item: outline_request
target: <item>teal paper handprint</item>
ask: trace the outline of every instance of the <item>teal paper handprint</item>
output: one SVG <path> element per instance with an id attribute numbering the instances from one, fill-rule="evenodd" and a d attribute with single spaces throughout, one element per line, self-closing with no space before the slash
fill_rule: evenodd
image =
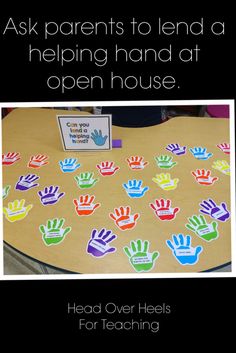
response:
<path id="1" fill-rule="evenodd" d="M 79 188 L 82 189 L 87 189 L 93 187 L 98 180 L 99 180 L 98 178 L 96 179 L 93 178 L 94 174 L 95 173 L 90 172 L 86 172 L 84 173 L 80 173 L 80 175 L 74 177 L 76 181 Z"/>
<path id="2" fill-rule="evenodd" d="M 73 172 L 82 166 L 81 165 L 80 163 L 77 163 L 77 158 L 66 158 L 62 161 L 59 161 L 59 164 L 61 169 L 63 173 L 69 173 Z"/>
<path id="3" fill-rule="evenodd" d="M 199 215 L 199 216 L 194 215 L 190 218 L 189 219 L 189 223 L 185 225 L 188 229 L 192 231 L 201 238 L 209 242 L 210 241 L 218 238 L 219 234 L 217 228 L 218 228 L 218 224 L 215 220 L 211 223 L 207 223 L 203 215 Z"/>
<path id="4" fill-rule="evenodd" d="M 158 167 L 164 169 L 170 169 L 176 165 L 178 163 L 176 162 L 172 162 L 173 157 L 171 157 L 167 155 L 161 155 L 157 157 L 155 157 L 155 161 L 156 161 Z"/>
<path id="5" fill-rule="evenodd" d="M 126 246 L 124 249 L 125 254 L 128 256 L 129 260 L 130 263 L 136 272 L 147 272 L 151 270 L 154 266 L 155 262 L 157 259 L 159 255 L 160 254 L 156 251 L 152 253 L 148 252 L 149 248 L 149 241 L 145 240 L 145 241 L 138 239 L 138 240 L 130 242 L 130 248 Z"/>
<path id="6" fill-rule="evenodd" d="M 100 131 L 99 129 L 99 133 L 95 128 L 94 132 L 91 133 L 91 138 L 97 146 L 102 146 L 104 145 L 106 141 L 108 136 L 106 135 L 104 136 L 103 137 L 101 129 Z"/>
<path id="7" fill-rule="evenodd" d="M 172 237 L 173 241 L 169 240 L 166 241 L 167 246 L 172 250 L 173 255 L 181 265 L 193 265 L 197 263 L 199 259 L 199 255 L 202 251 L 203 250 L 202 246 L 198 246 L 194 249 L 191 245 L 191 236 L 187 235 L 186 237 L 182 234 L 178 234 L 180 235 L 173 235 Z"/>
<path id="8" fill-rule="evenodd" d="M 66 235 L 71 231 L 71 227 L 63 228 L 63 225 L 65 221 L 65 219 L 60 219 L 57 218 L 53 219 L 49 219 L 46 226 L 44 225 L 40 225 L 39 229 L 42 235 L 42 238 L 46 246 L 55 245 L 61 243 L 65 238 Z"/>

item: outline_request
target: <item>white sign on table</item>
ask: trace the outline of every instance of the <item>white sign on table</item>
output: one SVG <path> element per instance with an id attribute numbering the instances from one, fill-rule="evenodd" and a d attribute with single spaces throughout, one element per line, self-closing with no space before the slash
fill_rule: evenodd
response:
<path id="1" fill-rule="evenodd" d="M 62 141 L 63 149 L 66 151 L 97 151 L 97 150 L 101 151 L 112 150 L 112 119 L 111 115 L 57 115 L 57 119 L 61 137 Z"/>

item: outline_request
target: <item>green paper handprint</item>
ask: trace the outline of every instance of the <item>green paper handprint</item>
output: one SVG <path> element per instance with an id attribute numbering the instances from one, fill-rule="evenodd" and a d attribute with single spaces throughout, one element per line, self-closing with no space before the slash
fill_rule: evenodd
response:
<path id="1" fill-rule="evenodd" d="M 65 221 L 65 219 L 60 219 L 56 218 L 54 219 L 49 219 L 47 222 L 47 226 L 43 225 L 40 225 L 39 229 L 42 235 L 42 238 L 44 242 L 47 246 L 54 245 L 61 243 L 65 238 L 66 235 L 71 231 L 71 227 L 68 227 L 64 229 L 62 228 Z"/>
<path id="2" fill-rule="evenodd" d="M 167 155 L 159 155 L 161 156 L 155 157 L 155 160 L 159 168 L 166 169 L 170 169 L 176 165 L 178 163 L 176 162 L 172 162 L 173 157 L 171 157 Z"/>
<path id="3" fill-rule="evenodd" d="M 94 173 L 86 172 L 84 173 L 80 173 L 80 175 L 79 176 L 75 176 L 75 179 L 79 188 L 81 189 L 85 189 L 93 187 L 98 180 L 99 180 L 98 178 L 96 179 L 93 178 Z"/>
<path id="4" fill-rule="evenodd" d="M 138 239 L 138 240 L 130 242 L 130 248 L 126 246 L 125 248 L 124 246 L 124 251 L 128 257 L 130 262 L 130 263 L 136 272 L 147 272 L 151 270 L 154 266 L 155 262 L 159 255 L 158 251 L 151 253 L 148 252 L 149 246 L 149 241 L 145 240 L 145 241 Z"/>
<path id="5" fill-rule="evenodd" d="M 9 191 L 11 187 L 12 186 L 9 185 L 5 186 L 2 190 L 2 198 L 4 199 L 8 196 L 9 192 Z"/>
<path id="6" fill-rule="evenodd" d="M 218 227 L 218 223 L 214 221 L 210 224 L 207 223 L 204 217 L 205 216 L 200 215 L 198 216 L 194 215 L 190 218 L 189 219 L 189 223 L 185 225 L 188 229 L 192 231 L 201 238 L 209 242 L 213 240 L 218 238 L 219 234 L 217 229 Z"/>

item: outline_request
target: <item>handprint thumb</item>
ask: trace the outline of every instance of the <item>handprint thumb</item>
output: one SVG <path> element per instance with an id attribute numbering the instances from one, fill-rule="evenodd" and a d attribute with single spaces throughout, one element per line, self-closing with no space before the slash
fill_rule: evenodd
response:
<path id="1" fill-rule="evenodd" d="M 179 208 L 177 207 L 173 209 L 175 210 L 173 211 L 175 215 L 179 210 Z"/>
<path id="2" fill-rule="evenodd" d="M 213 223 L 212 221 L 212 225 L 215 232 L 216 231 L 218 227 L 218 223 L 214 221 Z"/>
<path id="3" fill-rule="evenodd" d="M 58 195 L 58 199 L 59 199 L 65 195 L 65 193 L 63 192 Z"/>
<path id="4" fill-rule="evenodd" d="M 68 227 L 64 230 L 63 235 L 64 236 L 65 236 L 70 232 L 72 228 L 70 227 Z"/>
<path id="5" fill-rule="evenodd" d="M 227 207 L 225 203 L 223 202 L 222 201 L 221 206 L 227 213 Z"/>
<path id="6" fill-rule="evenodd" d="M 196 256 L 201 253 L 203 249 L 202 246 L 198 246 L 196 249 L 196 253 L 195 254 Z"/>
<path id="7" fill-rule="evenodd" d="M 218 177 L 214 177 L 212 180 L 212 182 L 219 180 L 218 179 Z"/>
<path id="8" fill-rule="evenodd" d="M 116 248 L 114 247 L 112 247 L 108 249 L 107 248 L 106 253 L 111 252 L 115 252 L 116 250 Z"/>
<path id="9" fill-rule="evenodd" d="M 144 195 L 145 192 L 149 190 L 149 187 L 144 187 L 142 191 L 142 195 Z"/>
<path id="10" fill-rule="evenodd" d="M 154 252 L 152 255 L 152 262 L 153 262 L 158 258 L 159 254 L 158 252 Z"/>
<path id="11" fill-rule="evenodd" d="M 25 212 L 27 213 L 32 209 L 33 205 L 31 204 L 27 206 Z"/>

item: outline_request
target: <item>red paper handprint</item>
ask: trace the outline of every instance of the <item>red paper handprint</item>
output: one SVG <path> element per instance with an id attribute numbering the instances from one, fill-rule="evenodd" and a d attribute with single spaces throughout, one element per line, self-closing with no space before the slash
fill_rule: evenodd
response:
<path id="1" fill-rule="evenodd" d="M 7 154 L 3 154 L 2 157 L 2 165 L 11 165 L 18 161 L 21 157 L 20 158 L 20 153 L 14 152 L 8 152 Z"/>
<path id="2" fill-rule="evenodd" d="M 105 162 L 101 162 L 97 167 L 98 168 L 101 175 L 104 176 L 109 176 L 114 175 L 116 171 L 120 169 L 118 166 L 114 166 L 114 162 L 106 161 Z"/>
<path id="3" fill-rule="evenodd" d="M 162 199 L 156 199 L 154 202 L 156 203 L 151 203 L 149 204 L 150 206 L 154 211 L 157 217 L 161 220 L 172 220 L 176 217 L 176 213 L 181 209 L 177 208 L 179 207 L 171 208 L 171 200 L 167 199 L 168 200 Z"/>

